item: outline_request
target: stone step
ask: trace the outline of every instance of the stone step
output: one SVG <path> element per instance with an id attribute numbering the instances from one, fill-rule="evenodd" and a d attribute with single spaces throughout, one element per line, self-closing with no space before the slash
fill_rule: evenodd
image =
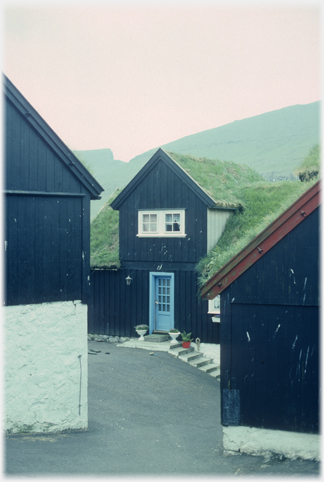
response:
<path id="1" fill-rule="evenodd" d="M 149 342 L 159 343 L 164 342 L 169 340 L 169 335 L 167 334 L 150 334 L 152 335 L 148 335 L 144 336 L 144 341 Z"/>
<path id="2" fill-rule="evenodd" d="M 182 345 L 180 345 L 175 348 L 171 347 L 172 346 L 171 344 L 169 351 L 169 353 L 177 357 L 178 357 L 181 355 L 187 354 L 191 352 L 195 352 L 195 350 L 193 347 L 187 348 L 183 348 Z"/>
<path id="3" fill-rule="evenodd" d="M 192 360 L 194 361 L 189 362 L 194 366 L 198 368 L 206 366 L 211 364 L 212 362 L 213 361 L 209 358 L 204 357 L 202 353 L 199 358 Z"/>
<path id="4" fill-rule="evenodd" d="M 177 343 L 173 343 L 171 344 L 170 342 L 170 350 L 173 350 L 177 348 L 182 347 L 182 343 L 180 342 L 175 342 Z"/>
<path id="5" fill-rule="evenodd" d="M 184 361 L 193 364 L 198 359 L 202 357 L 202 354 L 198 352 L 194 351 L 191 352 L 182 354 L 179 354 L 179 358 Z"/>
<path id="6" fill-rule="evenodd" d="M 200 370 L 205 372 L 212 376 L 216 377 L 220 376 L 220 367 L 219 365 L 214 363 L 211 363 L 200 367 L 198 367 Z"/>

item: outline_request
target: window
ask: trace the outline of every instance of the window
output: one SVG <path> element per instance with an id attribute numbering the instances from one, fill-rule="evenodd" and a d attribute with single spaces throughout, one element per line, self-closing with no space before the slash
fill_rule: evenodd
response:
<path id="1" fill-rule="evenodd" d="M 219 314 L 220 314 L 220 294 L 213 299 L 208 301 L 208 313 Z"/>
<path id="2" fill-rule="evenodd" d="M 168 210 L 146 211 L 138 211 L 138 237 L 182 237 L 186 236 L 185 231 L 185 210 L 181 209 L 182 210 Z"/>

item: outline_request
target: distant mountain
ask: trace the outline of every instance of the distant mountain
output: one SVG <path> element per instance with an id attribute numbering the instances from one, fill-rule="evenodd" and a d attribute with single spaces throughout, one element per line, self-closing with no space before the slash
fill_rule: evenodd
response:
<path id="1" fill-rule="evenodd" d="M 246 164 L 258 171 L 265 179 L 270 180 L 293 176 L 293 171 L 308 153 L 314 145 L 320 143 L 320 101 L 309 104 L 292 106 L 238 121 L 233 122 L 229 124 L 188 136 L 161 146 L 163 149 L 181 154 L 190 154 L 194 156 Z M 131 159 L 130 164 L 134 162 L 143 165 L 157 149 L 153 149 Z"/>
<path id="2" fill-rule="evenodd" d="M 129 164 L 113 158 L 112 150 L 108 149 L 84 150 L 73 150 L 74 154 L 80 159 L 91 172 L 104 189 L 99 200 L 91 201 L 91 221 L 95 217 L 106 202 L 114 190 L 118 187 L 122 188 L 128 183 L 138 170 L 137 164 L 135 162 L 131 167 Z"/>
<path id="3" fill-rule="evenodd" d="M 295 177 L 293 172 L 305 157 L 313 146 L 320 143 L 320 101 L 308 104 L 292 106 L 234 122 L 223 126 L 197 133 L 157 147 L 135 157 L 127 163 L 114 160 L 110 149 L 106 149 L 91 151 L 77 151 L 93 171 L 94 175 L 105 189 L 102 200 L 92 202 L 91 213 L 92 219 L 99 211 L 115 188 L 123 188 L 151 157 L 158 147 L 162 147 L 164 150 L 182 154 L 189 154 L 194 156 L 246 164 L 256 170 L 267 180 L 291 179 Z M 102 152 L 102 161 L 99 160 Z"/>

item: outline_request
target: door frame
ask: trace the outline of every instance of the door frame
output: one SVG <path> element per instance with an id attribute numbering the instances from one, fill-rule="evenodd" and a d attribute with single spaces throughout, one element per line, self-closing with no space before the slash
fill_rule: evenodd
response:
<path id="1" fill-rule="evenodd" d="M 174 326 L 174 273 L 166 272 L 149 272 L 149 335 L 154 331 L 155 301 L 155 290 L 156 278 L 163 276 L 170 277 L 170 320 L 171 324 L 170 329 L 175 327 Z"/>

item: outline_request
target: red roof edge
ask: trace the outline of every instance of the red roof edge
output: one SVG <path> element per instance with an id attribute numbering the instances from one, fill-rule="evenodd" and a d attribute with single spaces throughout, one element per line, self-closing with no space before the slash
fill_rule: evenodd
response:
<path id="1" fill-rule="evenodd" d="M 236 255 L 230 260 L 209 280 L 205 283 L 201 289 L 201 295 L 203 299 L 212 299 L 223 291 L 261 257 L 291 231 L 318 207 L 321 202 L 320 196 L 321 184 L 321 180 L 319 180 L 296 200 L 293 204 L 271 223 L 249 243 Z"/>

